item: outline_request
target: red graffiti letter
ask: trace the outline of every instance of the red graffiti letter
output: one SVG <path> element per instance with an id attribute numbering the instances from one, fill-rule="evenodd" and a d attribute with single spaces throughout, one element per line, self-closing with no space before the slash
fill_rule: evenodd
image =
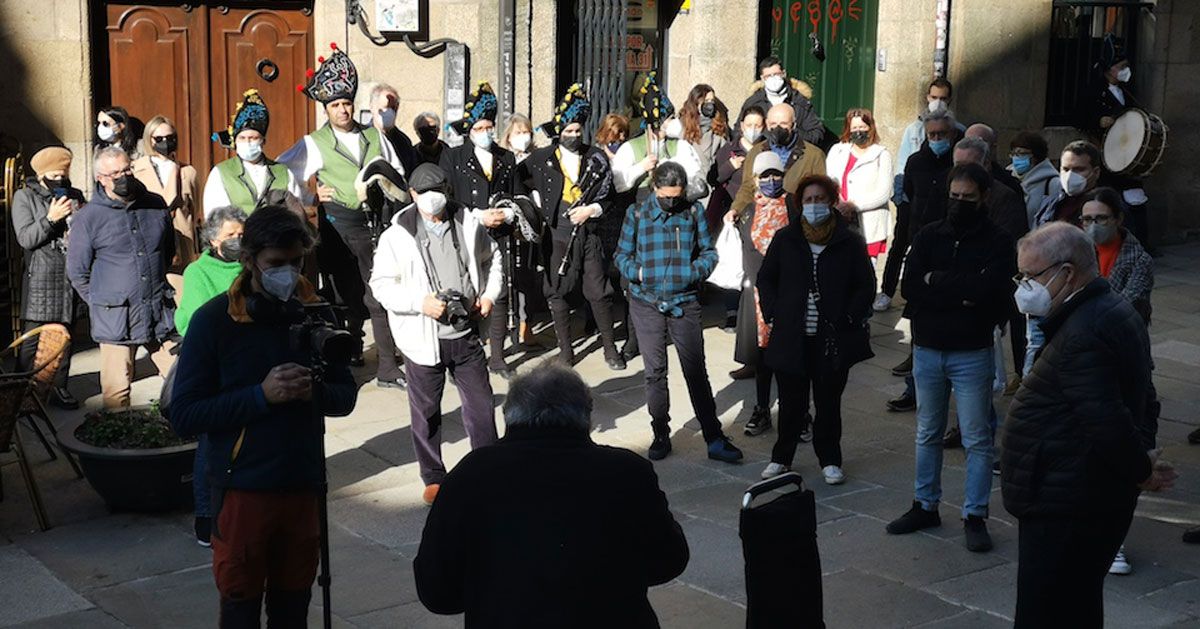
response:
<path id="1" fill-rule="evenodd" d="M 862 8 L 858 6 L 859 0 L 850 0 L 847 11 L 847 15 L 853 20 L 860 21 L 861 19 Z"/>
<path id="2" fill-rule="evenodd" d="M 809 20 L 813 28 L 813 32 L 817 34 L 821 17 L 821 0 L 809 0 L 807 10 L 809 14 Z"/>
<path id="3" fill-rule="evenodd" d="M 843 19 L 843 13 L 841 0 L 830 0 L 828 10 L 829 20 L 832 26 L 831 40 L 831 44 L 836 42 L 838 24 Z"/>
<path id="4" fill-rule="evenodd" d="M 793 33 L 797 32 L 797 28 L 800 17 L 800 13 L 803 7 L 803 3 L 798 1 L 792 4 L 789 11 L 791 19 L 793 23 Z"/>

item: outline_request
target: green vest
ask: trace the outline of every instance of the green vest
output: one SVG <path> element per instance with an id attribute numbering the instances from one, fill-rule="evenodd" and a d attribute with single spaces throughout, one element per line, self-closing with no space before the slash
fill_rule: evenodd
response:
<path id="1" fill-rule="evenodd" d="M 381 156 L 381 136 L 375 127 L 359 127 L 360 154 L 361 159 L 357 161 L 340 146 L 330 124 L 327 123 L 310 135 L 322 156 L 323 167 L 317 174 L 318 183 L 335 188 L 335 201 L 348 209 L 358 209 L 361 204 L 356 193 L 354 183 L 363 166 L 375 158 Z"/>
<path id="2" fill-rule="evenodd" d="M 644 134 L 633 139 L 628 142 L 634 154 L 634 164 L 639 163 L 648 155 L 648 134 Z M 677 154 L 678 139 L 667 139 L 663 141 L 664 149 L 664 154 L 658 157 L 665 159 L 674 158 Z M 640 177 L 636 187 L 641 188 L 645 188 L 649 186 L 650 178 L 647 173 Z"/>
<path id="3" fill-rule="evenodd" d="M 232 205 L 242 209 L 246 214 L 250 214 L 256 207 L 258 201 L 270 190 L 279 190 L 286 191 L 288 187 L 288 169 L 283 165 L 267 160 L 268 174 L 266 190 L 259 192 L 256 188 L 251 178 L 247 176 L 242 160 L 238 157 L 233 157 L 217 164 L 217 169 L 220 175 L 222 184 Z"/>

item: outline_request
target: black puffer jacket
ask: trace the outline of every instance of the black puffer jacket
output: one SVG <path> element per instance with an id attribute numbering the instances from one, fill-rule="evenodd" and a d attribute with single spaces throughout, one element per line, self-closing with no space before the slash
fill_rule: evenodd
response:
<path id="1" fill-rule="evenodd" d="M 1045 516 L 1079 517 L 1132 507 L 1138 495 L 1137 484 L 1145 480 L 1152 472 L 1146 451 L 1153 442 L 1156 427 L 1145 420 L 1145 399 L 1151 374 L 1148 330 L 1133 307 L 1102 279 L 1096 279 L 1041 323 L 1047 341 L 1010 407 L 1002 437 L 1002 491 L 1005 508 L 1016 517 Z"/>
<path id="2" fill-rule="evenodd" d="M 27 321 L 73 323 L 76 304 L 75 292 L 72 288 L 66 274 L 66 238 L 68 227 L 66 220 L 51 223 L 48 219 L 48 212 L 52 197 L 51 191 L 32 178 L 25 187 L 15 191 L 11 215 L 16 239 L 24 251 L 25 276 L 22 288 L 22 319 Z M 81 191 L 71 188 L 67 196 L 75 201 L 77 209 L 86 203 Z"/>

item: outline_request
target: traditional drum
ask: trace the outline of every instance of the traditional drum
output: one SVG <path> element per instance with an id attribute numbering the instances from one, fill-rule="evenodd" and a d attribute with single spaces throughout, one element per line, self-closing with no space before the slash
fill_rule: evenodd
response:
<path id="1" fill-rule="evenodd" d="M 1106 133 L 1103 144 L 1103 156 L 1106 168 L 1113 173 L 1134 177 L 1142 177 L 1150 174 L 1161 162 L 1166 146 L 1168 128 L 1161 118 L 1140 109 L 1133 108 L 1120 115 Z"/>

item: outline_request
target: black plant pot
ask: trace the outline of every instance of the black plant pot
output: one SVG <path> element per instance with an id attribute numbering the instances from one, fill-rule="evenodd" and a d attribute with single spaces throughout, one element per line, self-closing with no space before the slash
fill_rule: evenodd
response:
<path id="1" fill-rule="evenodd" d="M 75 432 L 84 421 L 82 417 L 69 422 L 58 431 L 58 440 L 65 449 L 77 457 L 87 480 L 113 511 L 152 512 L 170 511 L 191 504 L 192 495 L 193 462 L 197 444 L 193 442 L 176 446 L 148 449 L 124 449 L 102 448 L 83 443 L 76 438 Z"/>

